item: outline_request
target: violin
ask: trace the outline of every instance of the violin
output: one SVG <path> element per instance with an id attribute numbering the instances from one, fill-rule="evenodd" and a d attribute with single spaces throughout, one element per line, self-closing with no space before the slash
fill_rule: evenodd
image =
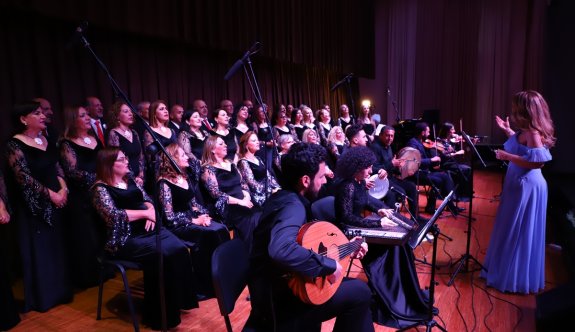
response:
<path id="1" fill-rule="evenodd" d="M 449 141 L 450 143 L 457 144 L 462 142 L 462 136 L 457 134 L 453 134 L 450 138 Z"/>
<path id="2" fill-rule="evenodd" d="M 438 144 L 438 143 L 429 139 L 427 139 L 422 142 L 424 147 L 428 149 L 435 149 L 439 151 L 443 152 L 445 148 L 442 144 Z"/>

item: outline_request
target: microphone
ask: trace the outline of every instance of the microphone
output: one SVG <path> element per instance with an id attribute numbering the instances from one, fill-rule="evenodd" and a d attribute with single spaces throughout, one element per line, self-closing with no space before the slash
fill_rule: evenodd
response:
<path id="1" fill-rule="evenodd" d="M 339 87 L 339 86 L 353 77 L 354 75 L 353 73 L 349 73 L 343 78 L 332 86 L 331 91 L 333 91 Z"/>
<path id="2" fill-rule="evenodd" d="M 391 186 L 389 190 L 394 192 L 401 196 L 404 200 L 406 198 L 410 201 L 412 201 L 412 199 L 408 197 L 407 196 L 407 195 L 398 190 L 392 186 Z M 396 204 L 398 204 L 397 202 Z"/>
<path id="3" fill-rule="evenodd" d="M 76 41 L 76 40 L 80 39 L 83 37 L 83 33 L 87 30 L 88 25 L 88 21 L 82 21 L 76 28 L 73 34 L 69 39 L 65 46 L 68 50 Z"/>
<path id="4" fill-rule="evenodd" d="M 240 59 L 236 61 L 233 65 L 228 71 L 224 77 L 224 80 L 228 80 L 243 66 L 245 62 L 249 57 L 249 56 L 258 53 L 261 48 L 261 43 L 257 41 L 256 41 L 244 55 Z"/>

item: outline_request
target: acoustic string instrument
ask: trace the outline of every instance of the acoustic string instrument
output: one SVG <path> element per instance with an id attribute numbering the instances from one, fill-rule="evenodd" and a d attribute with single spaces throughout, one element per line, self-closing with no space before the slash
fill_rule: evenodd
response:
<path id="1" fill-rule="evenodd" d="M 342 267 L 342 270 L 346 270 L 350 263 L 350 255 L 358 250 L 363 242 L 358 240 L 350 242 L 343 232 L 332 223 L 324 221 L 315 221 L 303 225 L 298 232 L 297 241 L 302 247 L 309 249 L 320 255 L 328 257 L 339 262 Z M 292 289 L 293 293 L 297 296 L 305 303 L 319 305 L 326 302 L 334 295 L 342 281 L 341 277 L 332 284 L 327 280 L 327 276 L 322 276 L 311 279 L 300 275 L 293 275 L 288 282 L 288 286 Z"/>

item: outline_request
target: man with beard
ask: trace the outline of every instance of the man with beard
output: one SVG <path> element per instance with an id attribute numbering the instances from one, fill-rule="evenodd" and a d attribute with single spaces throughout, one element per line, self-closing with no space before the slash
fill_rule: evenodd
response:
<path id="1" fill-rule="evenodd" d="M 321 146 L 314 144 L 298 143 L 293 145 L 287 154 L 282 158 L 281 165 L 285 173 L 283 189 L 272 195 L 267 201 L 259 224 L 254 232 L 251 256 L 252 277 L 249 284 L 252 304 L 252 318 L 268 327 L 275 323 L 277 331 L 320 331 L 322 322 L 337 316 L 333 331 L 374 331 L 370 309 L 371 291 L 365 282 L 355 279 L 344 279 L 334 295 L 326 303 L 319 305 L 307 304 L 294 295 L 288 284 L 287 275 L 302 275 L 309 278 L 325 277 L 331 284 L 343 276 L 342 266 L 336 261 L 301 246 L 296 240 L 300 227 L 310 220 L 310 199 L 314 199 L 325 182 L 325 151 Z M 367 252 L 367 245 L 363 244 L 355 255 L 360 258 Z"/>

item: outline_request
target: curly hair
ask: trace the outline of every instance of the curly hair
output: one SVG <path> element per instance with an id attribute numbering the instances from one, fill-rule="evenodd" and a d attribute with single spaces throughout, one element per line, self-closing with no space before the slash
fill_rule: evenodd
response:
<path id="1" fill-rule="evenodd" d="M 372 151 L 368 147 L 360 146 L 347 148 L 344 153 L 340 156 L 337 162 L 336 173 L 337 177 L 346 180 L 352 179 L 355 174 L 359 171 L 363 170 L 373 165 L 376 161 L 376 157 Z"/>
<path id="2" fill-rule="evenodd" d="M 173 179 L 177 178 L 179 174 L 172 164 L 167 155 L 163 153 L 160 154 L 159 169 L 159 175 L 165 178 L 169 179 Z M 177 153 L 180 146 L 176 143 L 170 143 L 165 149 L 168 154 L 174 159 L 177 158 Z M 182 176 L 186 177 L 186 172 L 182 172 Z"/>
<path id="3" fill-rule="evenodd" d="M 295 143 L 290 149 L 288 153 L 281 158 L 281 166 L 283 177 L 282 187 L 293 190 L 297 189 L 297 185 L 302 177 L 306 175 L 313 179 L 318 172 L 320 164 L 326 160 L 326 154 L 325 149 L 321 146 L 316 144 L 302 143 Z"/>

